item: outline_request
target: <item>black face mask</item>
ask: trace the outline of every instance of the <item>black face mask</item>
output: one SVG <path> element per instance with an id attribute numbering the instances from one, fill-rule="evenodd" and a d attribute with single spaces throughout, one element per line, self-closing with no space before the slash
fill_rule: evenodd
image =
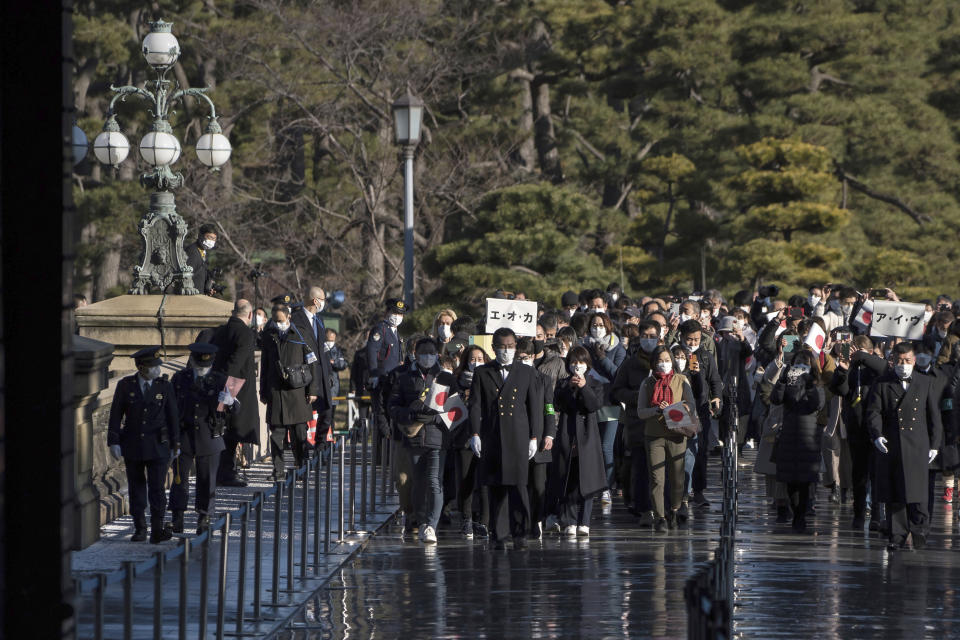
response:
<path id="1" fill-rule="evenodd" d="M 534 344 L 535 353 L 542 353 L 544 349 L 545 341 L 543 340 L 534 340 L 533 344 Z"/>

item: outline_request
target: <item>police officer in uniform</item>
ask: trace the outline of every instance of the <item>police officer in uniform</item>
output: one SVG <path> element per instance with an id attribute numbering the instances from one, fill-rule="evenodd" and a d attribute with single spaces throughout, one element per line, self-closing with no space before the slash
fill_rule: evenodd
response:
<path id="1" fill-rule="evenodd" d="M 227 377 L 224 373 L 211 370 L 218 349 L 215 345 L 206 343 L 195 343 L 188 346 L 191 355 L 188 366 L 174 375 L 172 381 L 176 396 L 180 419 L 182 451 L 174 464 L 175 474 L 170 493 L 170 509 L 173 515 L 173 532 L 182 534 L 184 526 L 184 514 L 188 500 L 189 475 L 196 464 L 196 489 L 195 506 L 198 514 L 197 535 L 209 529 L 210 516 L 214 508 L 217 472 L 221 452 L 225 450 L 223 434 L 226 423 L 226 413 L 218 410 L 220 394 L 225 386 Z M 236 401 L 232 398 L 227 398 L 231 405 Z"/>
<path id="2" fill-rule="evenodd" d="M 383 319 L 378 322 L 369 333 L 366 349 L 373 413 L 378 428 L 385 437 L 391 437 L 386 414 L 386 406 L 390 391 L 385 383 L 390 372 L 401 364 L 403 357 L 403 342 L 398 333 L 398 328 L 402 322 L 406 309 L 404 302 L 395 298 L 387 300 L 386 313 Z"/>
<path id="3" fill-rule="evenodd" d="M 136 529 L 131 541 L 146 541 L 145 510 L 149 499 L 151 518 L 150 543 L 157 543 L 169 540 L 173 534 L 163 526 L 166 507 L 165 477 L 171 461 L 179 452 L 179 417 L 173 385 L 161 371 L 160 346 L 151 346 L 133 354 L 138 373 L 122 378 L 116 388 L 111 409 L 107 442 L 114 457 L 123 456 L 126 470 L 131 511 Z"/>

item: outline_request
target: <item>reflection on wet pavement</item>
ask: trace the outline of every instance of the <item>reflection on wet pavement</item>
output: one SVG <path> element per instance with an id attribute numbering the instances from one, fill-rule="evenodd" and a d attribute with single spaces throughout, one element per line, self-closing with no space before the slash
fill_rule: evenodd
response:
<path id="1" fill-rule="evenodd" d="M 342 638 L 679 638 L 687 636 L 683 584 L 701 562 L 708 560 L 716 543 L 719 521 L 717 506 L 699 512 L 687 529 L 658 533 L 636 527 L 636 520 L 617 505 L 611 512 L 595 515 L 589 540 L 567 541 L 551 535 L 531 544 L 528 551 L 492 551 L 485 539 L 463 540 L 454 524 L 439 531 L 440 544 L 434 547 L 399 537 L 398 528 L 378 535 L 327 587 L 321 589 L 278 637 L 287 640 Z M 735 630 L 742 638 L 960 638 L 960 557 L 953 512 L 938 499 L 929 547 L 921 552 L 902 551 L 889 555 L 881 538 L 851 531 L 852 506 L 828 505 L 824 489 L 818 495 L 815 537 L 789 534 L 789 525 L 774 525 L 775 513 L 767 509 L 762 478 L 741 467 L 740 523 L 737 546 Z M 707 492 L 715 506 L 720 495 Z M 711 468 L 712 487 L 720 485 Z"/>

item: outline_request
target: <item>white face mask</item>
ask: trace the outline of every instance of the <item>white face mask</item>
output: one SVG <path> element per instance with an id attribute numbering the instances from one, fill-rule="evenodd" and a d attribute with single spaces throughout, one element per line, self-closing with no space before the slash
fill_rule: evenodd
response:
<path id="1" fill-rule="evenodd" d="M 333 341 L 325 341 L 323 344 L 325 350 L 329 350 L 333 348 L 335 346 L 335 342 Z"/>
<path id="2" fill-rule="evenodd" d="M 602 314 L 606 313 L 604 309 L 599 307 L 594 307 L 590 309 L 590 312 L 595 313 Z"/>
<path id="3" fill-rule="evenodd" d="M 913 369 L 913 365 L 909 364 L 899 364 L 895 366 L 895 372 L 898 377 L 902 379 L 908 378 L 912 375 Z"/>
<path id="4" fill-rule="evenodd" d="M 665 326 L 661 326 L 660 329 L 660 339 L 665 339 L 667 334 L 667 327 Z"/>
<path id="5" fill-rule="evenodd" d="M 209 250 L 213 249 L 215 245 L 215 241 L 210 240 L 208 239 L 204 239 L 202 243 L 204 247 L 208 250 Z"/>
<path id="6" fill-rule="evenodd" d="M 256 326 L 263 326 L 265 323 L 265 318 L 259 315 L 257 315 L 256 317 L 255 315 L 255 320 Z"/>
<path id="7" fill-rule="evenodd" d="M 291 323 L 287 322 L 281 323 L 277 322 L 276 325 L 278 329 L 281 333 L 284 333 L 288 331 Z"/>
<path id="8" fill-rule="evenodd" d="M 314 303 L 316 305 L 317 313 L 322 312 L 325 307 L 325 300 L 320 300 L 316 299 L 315 298 Z"/>
<path id="9" fill-rule="evenodd" d="M 944 329 L 937 328 L 936 331 L 940 338 L 944 338 L 947 336 L 948 330 Z"/>
<path id="10" fill-rule="evenodd" d="M 438 356 L 435 354 L 421 354 L 417 356 L 417 361 L 418 367 L 424 370 L 429 370 L 436 364 Z"/>
<path id="11" fill-rule="evenodd" d="M 521 364 L 533 367 L 534 365 L 534 359 L 532 358 L 526 358 L 520 360 Z"/>
<path id="12" fill-rule="evenodd" d="M 387 319 L 389 325 L 395 328 L 400 326 L 403 320 L 403 314 L 390 314 Z"/>
<path id="13" fill-rule="evenodd" d="M 923 315 L 923 320 L 924 324 L 930 323 L 929 322 L 932 317 L 933 313 L 932 311 L 925 311 Z"/>
<path id="14" fill-rule="evenodd" d="M 929 354 L 916 354 L 916 365 L 922 369 L 925 369 L 932 361 L 932 356 Z"/>
<path id="15" fill-rule="evenodd" d="M 652 352 L 658 344 L 658 340 L 655 338 L 640 338 L 639 340 L 640 348 L 645 352 Z"/>
<path id="16" fill-rule="evenodd" d="M 583 363 L 578 363 L 570 365 L 570 372 L 575 375 L 582 377 L 584 376 L 587 370 L 587 365 Z"/>
<path id="17" fill-rule="evenodd" d="M 711 316 L 709 312 L 704 312 L 701 316 L 700 321 L 703 326 L 708 327 L 711 325 Z"/>
<path id="18" fill-rule="evenodd" d="M 601 326 L 595 326 L 590 329 L 591 335 L 594 339 L 599 341 L 604 339 L 606 336 L 606 331 L 605 327 Z"/>
<path id="19" fill-rule="evenodd" d="M 512 364 L 514 359 L 516 349 L 495 349 L 495 351 L 497 362 L 504 366 L 508 366 Z"/>
<path id="20" fill-rule="evenodd" d="M 477 366 L 479 366 L 483 363 L 479 363 L 475 361 L 472 361 L 468 363 L 467 367 L 470 372 L 473 372 Z"/>
<path id="21" fill-rule="evenodd" d="M 853 309 L 853 305 L 851 304 L 841 305 L 841 310 L 844 316 L 848 316 L 852 313 Z"/>
<path id="22" fill-rule="evenodd" d="M 613 302 L 617 302 L 619 298 L 619 295 L 616 293 L 611 293 L 610 295 Z"/>
<path id="23" fill-rule="evenodd" d="M 451 326 L 446 324 L 440 324 L 438 327 L 438 336 L 444 341 L 448 340 L 451 336 Z"/>
<path id="24" fill-rule="evenodd" d="M 562 358 L 566 358 L 569 351 L 569 348 L 564 345 L 562 345 L 560 349 L 560 357 Z"/>
<path id="25" fill-rule="evenodd" d="M 665 375 L 670 373 L 673 369 L 673 364 L 669 361 L 665 362 L 657 362 L 657 371 L 660 373 Z"/>
<path id="26" fill-rule="evenodd" d="M 158 378 L 161 374 L 161 367 L 158 365 L 147 368 L 146 372 L 141 372 L 141 376 L 145 379 L 149 381 Z"/>
<path id="27" fill-rule="evenodd" d="M 679 358 L 676 360 L 677 370 L 678 372 L 682 372 L 686 369 L 687 361 L 687 360 L 683 358 Z"/>
<path id="28" fill-rule="evenodd" d="M 716 308 L 712 310 L 712 316 L 714 317 L 718 317 L 719 312 L 719 308 Z"/>
<path id="29" fill-rule="evenodd" d="M 812 295 L 810 295 L 807 300 L 808 303 L 810 307 L 815 307 L 820 303 L 821 299 L 821 297 Z"/>
<path id="30" fill-rule="evenodd" d="M 196 367 L 195 365 L 194 369 L 198 377 L 204 377 L 211 371 L 212 367 Z"/>
<path id="31" fill-rule="evenodd" d="M 690 353 L 696 353 L 699 349 L 701 345 L 700 344 L 700 343 L 695 344 L 697 345 L 693 345 L 687 344 L 687 348 L 692 352 Z"/>
<path id="32" fill-rule="evenodd" d="M 680 319 L 682 323 L 690 320 L 694 318 L 693 317 L 686 314 L 681 313 Z"/>

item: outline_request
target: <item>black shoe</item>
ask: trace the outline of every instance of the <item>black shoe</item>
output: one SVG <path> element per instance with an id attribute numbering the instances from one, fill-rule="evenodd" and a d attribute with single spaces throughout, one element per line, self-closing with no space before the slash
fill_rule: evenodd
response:
<path id="1" fill-rule="evenodd" d="M 489 535 L 487 527 L 481 523 L 477 522 L 473 522 L 473 529 L 475 537 L 485 538 L 489 537 Z"/>
<path id="2" fill-rule="evenodd" d="M 694 492 L 693 502 L 694 506 L 698 508 L 710 507 L 710 503 L 705 497 L 702 491 Z"/>
<path id="3" fill-rule="evenodd" d="M 167 541 L 173 538 L 172 531 L 168 528 L 161 525 L 159 527 L 151 526 L 151 532 L 149 542 L 155 544 Z"/>
<path id="4" fill-rule="evenodd" d="M 667 526 L 667 522 L 665 518 L 658 518 L 654 524 L 654 531 L 658 532 L 662 532 L 666 530 Z"/>
<path id="5" fill-rule="evenodd" d="M 133 542 L 141 542 L 147 540 L 147 532 L 145 528 L 139 528 L 139 527 L 135 529 L 135 533 L 131 536 L 130 540 Z"/>
<path id="6" fill-rule="evenodd" d="M 515 550 L 523 550 L 527 549 L 527 542 L 526 537 L 521 535 L 522 536 L 513 536 L 513 544 Z"/>
<path id="7" fill-rule="evenodd" d="M 887 551 L 895 551 L 904 548 L 905 544 L 905 539 L 899 536 L 890 539 L 887 546 Z"/>
<path id="8" fill-rule="evenodd" d="M 914 550 L 920 550 L 925 548 L 927 540 L 926 539 L 926 535 L 921 533 L 915 533 L 911 534 Z"/>
<path id="9" fill-rule="evenodd" d="M 829 500 L 832 503 L 836 504 L 840 504 L 841 500 L 840 491 L 836 484 L 831 489 Z"/>
<path id="10" fill-rule="evenodd" d="M 677 515 L 676 511 L 671 511 L 666 518 L 667 524 L 667 528 L 672 530 L 677 528 Z"/>
<path id="11" fill-rule="evenodd" d="M 493 547 L 494 550 L 503 550 L 507 547 L 505 547 L 505 543 L 502 539 L 497 539 L 494 544 Z"/>
<path id="12" fill-rule="evenodd" d="M 876 519 L 871 517 L 871 519 L 868 527 L 869 531 L 879 531 L 880 529 L 880 522 Z"/>
<path id="13" fill-rule="evenodd" d="M 786 523 L 790 521 L 790 511 L 788 507 L 783 505 L 777 507 L 777 514 L 776 523 Z"/>
<path id="14" fill-rule="evenodd" d="M 852 523 L 852 527 L 854 530 L 863 531 L 865 524 L 865 516 L 855 516 Z"/>
<path id="15" fill-rule="evenodd" d="M 723 447 L 719 445 L 717 445 L 709 452 L 709 456 L 712 457 L 718 457 L 721 455 Z"/>
<path id="16" fill-rule="evenodd" d="M 173 533 L 183 533 L 184 529 L 184 511 L 180 510 L 176 510 L 172 512 L 173 515 L 172 526 L 171 526 Z"/>
<path id="17" fill-rule="evenodd" d="M 248 486 L 248 482 L 237 476 L 233 476 L 217 482 L 219 486 L 232 487 L 244 487 Z"/>
<path id="18" fill-rule="evenodd" d="M 202 514 L 198 517 L 196 533 L 198 536 L 205 532 L 209 530 L 210 524 L 209 516 L 205 514 Z"/>

